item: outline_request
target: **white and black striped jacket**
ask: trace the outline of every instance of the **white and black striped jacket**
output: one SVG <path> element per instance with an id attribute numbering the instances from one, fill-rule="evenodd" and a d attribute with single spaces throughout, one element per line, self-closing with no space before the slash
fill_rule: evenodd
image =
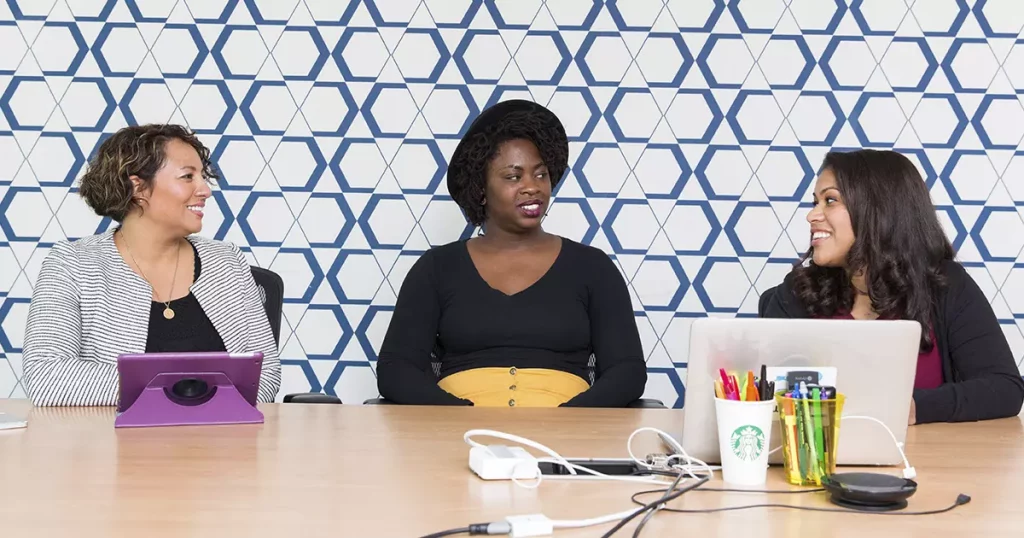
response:
<path id="1" fill-rule="evenodd" d="M 126 264 L 117 249 L 111 232 L 55 244 L 44 261 L 33 291 L 23 348 L 23 383 L 33 403 L 40 406 L 96 406 L 117 404 L 119 387 L 116 359 L 121 353 L 140 353 L 145 351 L 152 300 L 152 288 Z M 264 356 L 258 399 L 262 402 L 274 401 L 281 382 L 280 360 L 276 344 L 249 266 L 242 252 L 233 244 L 193 236 L 188 239 L 195 245 L 203 269 L 191 290 L 222 339 L 228 352 L 263 352 Z"/>

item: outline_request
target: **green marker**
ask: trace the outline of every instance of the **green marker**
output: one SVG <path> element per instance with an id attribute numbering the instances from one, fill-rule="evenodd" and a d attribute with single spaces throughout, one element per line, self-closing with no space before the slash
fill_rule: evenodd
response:
<path id="1" fill-rule="evenodd" d="M 800 387 L 799 394 L 804 413 L 805 421 L 805 430 L 810 452 L 809 463 L 811 469 L 810 478 L 819 484 L 822 473 L 818 466 L 818 456 L 815 447 L 815 443 L 814 424 L 811 416 L 810 405 L 808 401 L 810 395 L 804 382 L 801 382 Z"/>
<path id="2" fill-rule="evenodd" d="M 819 465 L 823 475 L 826 471 L 826 457 L 825 453 L 827 449 L 824 443 L 822 423 L 822 414 L 821 393 L 819 388 L 812 389 L 812 397 L 814 401 L 814 426 L 816 443 L 818 448 L 818 457 Z"/>
<path id="3" fill-rule="evenodd" d="M 806 428 L 810 427 L 810 424 L 806 424 L 803 415 L 800 411 L 798 401 L 794 401 L 794 415 L 796 420 L 797 434 L 797 446 L 795 447 L 795 453 L 801 478 L 801 482 L 806 482 L 810 475 L 808 471 L 808 453 L 805 432 Z"/>

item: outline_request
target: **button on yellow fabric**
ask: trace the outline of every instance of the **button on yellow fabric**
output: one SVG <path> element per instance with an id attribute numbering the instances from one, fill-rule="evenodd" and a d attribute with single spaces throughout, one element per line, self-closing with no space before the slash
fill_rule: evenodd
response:
<path id="1" fill-rule="evenodd" d="M 485 367 L 468 370 L 446 376 L 438 382 L 440 388 L 460 398 L 472 401 L 477 406 L 509 407 L 510 390 L 515 392 L 515 407 L 557 407 L 589 388 L 587 381 L 580 377 L 566 372 L 548 369 L 534 368 Z M 509 375 L 514 369 L 516 374 Z"/>
<path id="2" fill-rule="evenodd" d="M 517 371 L 518 370 L 514 367 L 512 367 L 509 372 L 512 376 L 516 375 Z"/>
<path id="3" fill-rule="evenodd" d="M 509 406 L 511 407 L 515 406 L 515 401 L 514 399 L 510 399 L 508 403 Z"/>

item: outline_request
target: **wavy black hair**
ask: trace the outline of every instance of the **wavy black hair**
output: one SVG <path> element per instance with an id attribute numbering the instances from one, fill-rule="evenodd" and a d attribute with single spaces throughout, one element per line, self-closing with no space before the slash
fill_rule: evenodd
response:
<path id="1" fill-rule="evenodd" d="M 568 148 L 564 129 L 556 117 L 538 105 L 531 103 L 526 108 L 517 107 L 491 120 L 487 117 L 481 125 L 474 125 L 453 156 L 449 165 L 448 180 L 449 192 L 463 211 L 468 221 L 475 226 L 483 224 L 486 219 L 486 207 L 483 201 L 485 196 L 488 166 L 498 153 L 501 144 L 511 140 L 527 139 L 536 146 L 544 163 L 548 168 L 553 190 L 568 168 Z"/>
<path id="2" fill-rule="evenodd" d="M 922 326 L 921 351 L 929 351 L 934 345 L 930 333 L 937 292 L 946 285 L 942 271 L 943 263 L 954 259 L 955 253 L 937 216 L 926 185 L 914 164 L 898 152 L 863 149 L 850 152 L 831 152 L 826 155 L 821 168 L 832 172 L 849 213 L 855 240 L 848 254 L 845 268 L 817 266 L 813 261 L 813 246 L 809 249 L 794 270 L 794 291 L 812 317 L 831 317 L 840 312 L 850 312 L 857 292 L 851 285 L 851 276 L 862 271 L 873 308 L 881 319 L 902 319 L 918 321 Z"/>

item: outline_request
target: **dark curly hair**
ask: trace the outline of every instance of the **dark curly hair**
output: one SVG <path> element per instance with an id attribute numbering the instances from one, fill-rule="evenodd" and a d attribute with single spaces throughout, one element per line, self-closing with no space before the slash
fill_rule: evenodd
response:
<path id="1" fill-rule="evenodd" d="M 156 173 L 165 163 L 165 147 L 168 141 L 176 139 L 188 144 L 196 150 L 202 163 L 204 177 L 210 180 L 219 178 L 210 159 L 210 150 L 200 142 L 194 132 L 183 126 L 171 124 L 150 124 L 123 128 L 104 140 L 97 150 L 79 184 L 79 194 L 98 215 L 110 218 L 121 223 L 134 207 L 142 208 L 135 194 L 131 176 L 138 176 L 148 190 Z"/>
<path id="2" fill-rule="evenodd" d="M 942 263 L 954 259 L 955 253 L 938 219 L 926 185 L 912 161 L 897 152 L 864 149 L 845 153 L 829 152 L 824 159 L 821 170 L 831 170 L 849 213 L 855 240 L 847 256 L 845 268 L 816 266 L 813 261 L 813 246 L 809 249 L 793 271 L 793 289 L 812 317 L 831 317 L 840 312 L 850 312 L 856 293 L 851 283 L 851 274 L 865 271 L 867 291 L 874 310 L 881 319 L 904 319 L 918 321 L 922 326 L 921 350 L 928 351 L 934 344 L 929 334 L 937 292 L 946 285 L 942 272 Z"/>
<path id="3" fill-rule="evenodd" d="M 511 112 L 469 136 L 463 143 L 463 151 L 457 152 L 448 166 L 452 172 L 449 189 L 455 201 L 462 209 L 468 221 L 475 226 L 483 224 L 486 218 L 486 207 L 484 203 L 488 166 L 497 154 L 502 143 L 512 140 L 528 139 L 536 146 L 544 163 L 548 167 L 553 189 L 562 178 L 568 166 L 568 150 L 565 141 L 565 134 L 560 125 L 550 121 L 542 115 L 528 110 L 520 110 Z"/>

